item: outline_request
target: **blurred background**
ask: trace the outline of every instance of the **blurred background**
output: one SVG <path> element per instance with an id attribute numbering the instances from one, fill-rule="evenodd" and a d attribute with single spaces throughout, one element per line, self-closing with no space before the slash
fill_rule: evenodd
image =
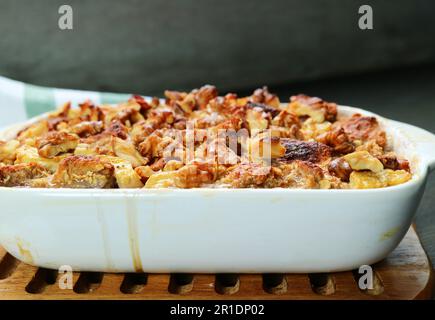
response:
<path id="1" fill-rule="evenodd" d="M 173 1 L 105 0 L 82 1 L 66 0 L 27 1 L 23 0 L 0 0 L 0 75 L 29 83 L 54 87 L 143 94 L 161 96 L 164 89 L 189 90 L 207 83 L 216 85 L 222 94 L 228 91 L 247 93 L 260 86 L 267 85 L 285 101 L 292 94 L 301 92 L 344 104 L 365 108 L 391 118 L 415 124 L 435 133 L 435 2 L 430 0 L 270 0 L 266 1 L 194 0 Z M 435 263 L 435 174 L 430 178 L 416 221 L 420 238 Z M 361 30 L 358 26 L 358 8 L 366 3 L 373 8 L 373 30 Z M 67 4 L 73 8 L 73 30 L 60 30 L 58 26 L 59 6 Z"/>

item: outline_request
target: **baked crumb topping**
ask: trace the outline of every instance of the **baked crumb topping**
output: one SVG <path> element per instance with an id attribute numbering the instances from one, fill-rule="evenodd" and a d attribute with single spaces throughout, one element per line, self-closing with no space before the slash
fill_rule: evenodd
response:
<path id="1" fill-rule="evenodd" d="M 89 100 L 74 108 L 68 103 L 20 131 L 13 140 L 0 141 L 0 186 L 11 187 L 82 188 L 273 188 L 342 189 L 360 189 L 388 187 L 406 182 L 412 178 L 408 161 L 397 156 L 388 145 L 385 132 L 376 118 L 357 114 L 347 118 L 338 118 L 337 104 L 304 95 L 292 96 L 288 103 L 283 103 L 265 87 L 255 90 L 251 96 L 241 98 L 232 93 L 220 97 L 215 86 L 207 85 L 189 92 L 165 91 L 165 101 L 155 98 L 148 100 L 138 95 L 119 105 L 95 105 Z"/>

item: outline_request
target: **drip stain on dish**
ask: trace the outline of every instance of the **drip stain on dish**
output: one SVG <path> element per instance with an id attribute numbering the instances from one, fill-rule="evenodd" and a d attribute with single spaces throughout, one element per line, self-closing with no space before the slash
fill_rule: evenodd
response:
<path id="1" fill-rule="evenodd" d="M 133 265 L 135 272 L 139 272 L 144 273 L 140 255 L 139 242 L 138 231 L 137 210 L 134 198 L 130 196 L 126 195 L 126 214 L 128 230 L 129 242 Z"/>
<path id="2" fill-rule="evenodd" d="M 271 199 L 270 202 L 273 203 L 278 203 L 282 201 L 284 199 L 281 197 L 275 197 Z"/>
<path id="3" fill-rule="evenodd" d="M 96 197 L 97 218 L 100 226 L 103 244 L 103 248 L 104 254 L 106 261 L 106 263 L 108 270 L 114 270 L 112 259 L 109 246 L 109 240 L 107 228 L 107 224 L 104 215 L 104 213 L 101 207 L 100 198 Z"/>
<path id="4" fill-rule="evenodd" d="M 24 262 L 29 264 L 34 265 L 34 260 L 31 252 L 28 245 L 26 245 L 26 242 L 19 238 L 16 238 L 16 242 L 21 258 Z"/>
<path id="5" fill-rule="evenodd" d="M 400 227 L 393 227 L 382 234 L 380 238 L 381 241 L 387 240 L 393 237 L 400 229 Z"/>

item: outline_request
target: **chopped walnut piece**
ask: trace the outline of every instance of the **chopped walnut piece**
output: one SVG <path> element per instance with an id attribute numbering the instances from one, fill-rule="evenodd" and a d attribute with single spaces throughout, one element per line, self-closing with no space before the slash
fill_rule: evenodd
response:
<path id="1" fill-rule="evenodd" d="M 349 181 L 349 177 L 352 171 L 353 171 L 349 163 L 342 158 L 338 158 L 331 161 L 328 166 L 328 169 L 331 174 L 341 179 L 342 181 L 347 182 Z"/>
<path id="2" fill-rule="evenodd" d="M 204 184 L 208 184 L 212 183 L 216 180 L 217 176 L 217 169 L 216 165 L 212 164 L 200 163 L 192 163 L 184 166 L 177 170 L 174 182 L 176 187 L 181 188 L 194 188 L 199 187 Z"/>
<path id="3" fill-rule="evenodd" d="M 386 169 L 399 170 L 404 170 L 409 172 L 410 170 L 409 162 L 408 161 L 403 159 L 399 159 L 393 152 L 388 152 L 388 153 L 381 155 L 377 157 L 382 163 Z"/>
<path id="4" fill-rule="evenodd" d="M 163 170 L 164 166 L 166 165 L 166 161 L 165 158 L 159 158 L 159 159 L 155 161 L 151 164 L 150 163 L 150 168 L 154 171 L 158 171 Z"/>
<path id="5" fill-rule="evenodd" d="M 274 94 L 270 93 L 267 86 L 265 86 L 262 88 L 256 89 L 249 99 L 251 102 L 264 104 L 270 106 L 277 108 L 279 108 L 280 104 L 280 101 L 278 97 Z"/>
<path id="6" fill-rule="evenodd" d="M 149 177 L 145 185 L 145 188 L 159 188 L 166 187 L 189 188 L 195 188 L 205 184 L 213 183 L 217 177 L 218 170 L 216 166 L 204 163 L 192 163 L 184 166 L 177 170 L 169 171 L 164 171 L 153 174 Z"/>
<path id="7" fill-rule="evenodd" d="M 74 150 L 78 144 L 79 140 L 78 135 L 62 132 L 53 131 L 48 133 L 37 139 L 36 144 L 37 149 L 40 156 L 46 158 L 53 158 L 59 154 L 68 152 Z"/>
<path id="8" fill-rule="evenodd" d="M 287 108 L 292 112 L 299 116 L 308 116 L 312 118 L 315 122 L 321 123 L 325 121 L 334 122 L 337 116 L 337 105 L 334 103 L 330 103 L 316 97 L 310 97 L 302 94 L 295 96 L 291 96 L 290 103 Z"/>
<path id="9" fill-rule="evenodd" d="M 142 115 L 145 115 L 147 111 L 153 107 L 151 103 L 150 105 L 145 99 L 145 98 L 139 95 L 133 95 L 131 99 L 130 97 L 130 102 L 134 102 L 140 105 L 140 110 L 139 110 Z M 157 99 L 155 100 L 153 100 L 152 103 L 155 103 L 158 107 L 159 103 L 159 100 Z"/>
<path id="10" fill-rule="evenodd" d="M 194 111 L 196 104 L 195 96 L 191 93 L 189 95 L 188 93 L 182 101 L 177 101 L 176 104 L 182 110 L 187 114 L 191 114 Z"/>
<path id="11" fill-rule="evenodd" d="M 79 105 L 80 110 L 79 117 L 82 121 L 98 121 L 100 117 L 100 112 L 94 104 L 89 100 L 88 100 L 83 103 L 79 104 Z M 68 117 L 69 116 L 72 109 L 69 109 L 68 113 Z"/>
<path id="12" fill-rule="evenodd" d="M 151 175 L 155 174 L 157 172 L 153 170 L 152 170 L 150 166 L 139 166 L 141 167 L 137 167 L 134 169 L 135 171 L 138 175 L 143 183 L 145 183 Z"/>
<path id="13" fill-rule="evenodd" d="M 354 146 L 350 140 L 348 136 L 342 128 L 338 128 L 331 130 L 321 134 L 321 135 L 317 136 L 316 140 L 329 146 L 333 148 L 334 152 L 337 154 L 346 154 L 354 151 Z"/>
<path id="14" fill-rule="evenodd" d="M 102 132 L 103 128 L 103 122 L 101 121 L 83 121 L 71 127 L 71 132 L 77 134 L 80 138 L 92 136 Z"/>
<path id="15" fill-rule="evenodd" d="M 101 115 L 101 120 L 103 120 L 106 127 L 109 127 L 113 120 L 118 120 L 127 127 L 130 127 L 134 124 L 145 119 L 141 113 L 141 105 L 133 100 L 127 101 L 129 102 L 119 104 L 116 108 L 110 105 L 102 105 L 98 107 L 98 109 Z"/>
<path id="16" fill-rule="evenodd" d="M 256 109 L 259 111 L 264 112 L 270 115 L 271 118 L 275 117 L 282 111 L 279 109 L 262 103 L 248 102 L 247 101 L 246 107 L 247 105 L 248 109 Z"/>
<path id="17" fill-rule="evenodd" d="M 192 90 L 190 93 L 166 90 L 165 93 L 166 98 L 169 105 L 175 105 L 179 107 L 184 113 L 189 114 L 198 109 L 205 109 L 209 102 L 215 98 L 216 98 L 218 93 L 216 87 L 210 85 L 206 85 L 198 89 Z"/>
<path id="18" fill-rule="evenodd" d="M 274 116 L 271 123 L 276 126 L 279 126 L 289 128 L 295 127 L 299 129 L 300 127 L 300 121 L 298 117 L 294 114 L 290 112 L 287 110 L 280 110 L 278 114 Z"/>
<path id="19" fill-rule="evenodd" d="M 379 146 L 384 147 L 386 146 L 386 136 L 385 132 L 380 127 L 379 123 L 375 117 L 367 116 L 363 116 L 359 114 L 354 114 L 351 118 L 347 119 L 342 122 L 342 126 L 345 132 L 351 140 L 361 140 L 365 141 L 374 140 Z"/>
<path id="20" fill-rule="evenodd" d="M 128 137 L 128 129 L 125 125 L 124 126 L 120 120 L 114 119 L 109 125 L 105 132 L 109 133 L 115 137 L 122 138 L 120 139 L 126 140 Z"/>
<path id="21" fill-rule="evenodd" d="M 141 155 L 150 159 L 158 157 L 171 156 L 173 149 L 169 146 L 173 145 L 177 145 L 176 140 L 168 136 L 163 137 L 156 133 L 154 133 L 147 137 L 144 141 L 139 144 L 138 149 Z M 166 152 L 169 154 L 165 155 L 165 153 Z"/>
<path id="22" fill-rule="evenodd" d="M 205 85 L 198 90 L 195 95 L 197 106 L 198 104 L 199 109 L 203 109 L 206 108 L 206 107 L 210 100 L 211 100 L 217 97 L 218 93 L 218 92 L 215 86 L 207 85 Z"/>
<path id="23" fill-rule="evenodd" d="M 160 107 L 156 109 L 151 109 L 148 113 L 147 119 L 134 124 L 131 130 L 130 135 L 132 140 L 135 144 L 139 144 L 155 131 L 162 128 L 169 128 L 174 123 L 175 119 L 175 115 L 173 111 L 165 107 Z"/>

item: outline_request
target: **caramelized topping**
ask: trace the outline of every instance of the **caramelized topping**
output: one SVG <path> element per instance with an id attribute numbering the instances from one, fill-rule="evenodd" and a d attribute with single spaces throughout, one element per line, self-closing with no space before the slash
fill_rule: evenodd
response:
<path id="1" fill-rule="evenodd" d="M 89 100 L 76 107 L 67 102 L 58 110 L 21 130 L 14 139 L 0 142 L 0 186 L 50 187 L 59 188 L 196 188 L 204 187 L 253 188 L 320 188 L 324 189 L 369 188 L 387 187 L 405 182 L 412 178 L 409 162 L 397 156 L 387 144 L 386 135 L 377 119 L 373 117 L 356 114 L 349 118 L 337 118 L 337 105 L 319 98 L 302 95 L 292 96 L 289 104 L 285 105 L 265 87 L 255 90 L 251 96 L 240 97 L 233 93 L 219 96 L 215 86 L 207 85 L 189 92 L 165 91 L 165 102 L 157 98 L 148 99 L 134 94 L 127 102 L 116 105 L 95 105 Z"/>

